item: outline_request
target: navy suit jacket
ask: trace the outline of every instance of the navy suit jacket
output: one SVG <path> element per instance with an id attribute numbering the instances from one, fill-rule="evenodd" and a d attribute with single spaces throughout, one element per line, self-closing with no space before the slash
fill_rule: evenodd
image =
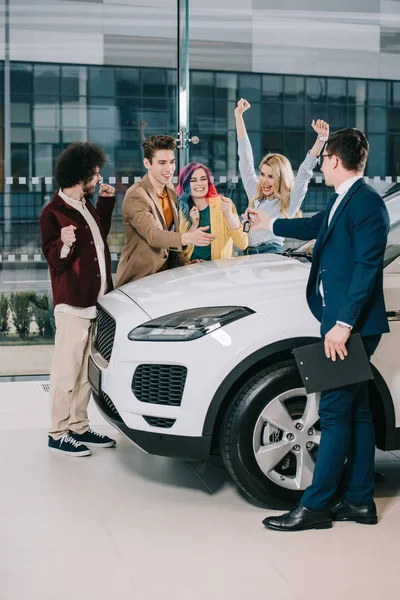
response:
<path id="1" fill-rule="evenodd" d="M 328 219 L 332 204 L 328 205 L 327 209 L 310 218 L 292 219 L 277 219 L 273 225 L 274 233 L 279 236 L 307 240 L 316 238 L 307 288 L 307 300 L 311 311 L 321 323 L 321 335 L 324 336 L 339 320 L 353 326 L 353 331 L 365 336 L 382 334 L 389 331 L 383 292 L 383 262 L 389 228 L 389 216 L 385 205 L 379 194 L 362 179 L 356 181 L 342 200 L 328 227 Z M 324 292 L 325 308 L 323 305 L 319 287 L 321 280 Z"/>

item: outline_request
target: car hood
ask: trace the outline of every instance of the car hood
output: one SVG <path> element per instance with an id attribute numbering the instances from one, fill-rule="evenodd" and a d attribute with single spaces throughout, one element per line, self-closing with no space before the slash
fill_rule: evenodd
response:
<path id="1" fill-rule="evenodd" d="M 296 297 L 296 302 L 305 303 L 305 289 L 310 266 L 294 259 L 274 254 L 264 255 L 246 256 L 190 265 L 159 273 L 122 286 L 119 290 L 129 297 L 143 309 L 151 319 L 185 309 L 209 306 L 225 306 L 229 305 L 246 306 L 269 317 L 273 309 L 277 307 L 292 306 Z"/>

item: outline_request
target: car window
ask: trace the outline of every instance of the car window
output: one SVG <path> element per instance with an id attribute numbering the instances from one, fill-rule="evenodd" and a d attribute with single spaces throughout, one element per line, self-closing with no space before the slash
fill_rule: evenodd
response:
<path id="1" fill-rule="evenodd" d="M 388 193 L 382 196 L 385 202 L 389 215 L 391 224 L 394 224 L 400 221 L 400 184 L 395 184 Z"/>
<path id="2" fill-rule="evenodd" d="M 399 221 L 391 226 L 388 237 L 388 241 L 385 253 L 384 262 L 385 267 L 400 256 L 400 218 Z"/>
<path id="3" fill-rule="evenodd" d="M 383 197 L 385 201 L 389 214 L 391 224 L 385 253 L 384 262 L 385 267 L 400 256 L 400 196 L 399 185 L 396 185 L 393 193 L 393 187 L 391 193 Z"/>

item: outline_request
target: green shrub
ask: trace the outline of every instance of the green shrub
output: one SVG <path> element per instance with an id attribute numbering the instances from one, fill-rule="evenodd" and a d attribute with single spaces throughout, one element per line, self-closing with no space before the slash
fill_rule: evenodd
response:
<path id="1" fill-rule="evenodd" d="M 38 327 L 40 336 L 47 338 L 53 338 L 55 330 L 55 322 L 51 299 L 47 296 L 35 296 L 32 299 L 32 313 Z"/>
<path id="2" fill-rule="evenodd" d="M 17 292 L 10 295 L 10 305 L 12 318 L 14 326 L 18 334 L 22 339 L 26 339 L 29 337 L 31 321 L 33 314 L 33 301 L 35 297 L 35 294 L 31 292 Z"/>
<path id="3" fill-rule="evenodd" d="M 0 334 L 6 336 L 9 332 L 10 328 L 9 321 L 9 300 L 5 294 L 0 294 Z"/>

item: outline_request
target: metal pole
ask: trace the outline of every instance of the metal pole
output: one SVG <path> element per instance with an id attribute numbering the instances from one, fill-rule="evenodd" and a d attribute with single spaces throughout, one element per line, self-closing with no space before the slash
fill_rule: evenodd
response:
<path id="1" fill-rule="evenodd" d="M 5 51 L 4 74 L 4 165 L 4 251 L 11 252 L 11 185 L 6 183 L 6 178 L 11 176 L 11 126 L 10 103 L 10 36 L 9 13 L 9 0 L 5 0 Z"/>
<path id="2" fill-rule="evenodd" d="M 180 141 L 178 155 L 178 169 L 180 169 L 189 162 L 189 88 L 190 84 L 189 73 L 189 0 L 177 0 L 177 13 L 178 20 L 177 43 L 177 62 L 178 84 L 178 122 L 179 128 L 178 137 Z"/>

